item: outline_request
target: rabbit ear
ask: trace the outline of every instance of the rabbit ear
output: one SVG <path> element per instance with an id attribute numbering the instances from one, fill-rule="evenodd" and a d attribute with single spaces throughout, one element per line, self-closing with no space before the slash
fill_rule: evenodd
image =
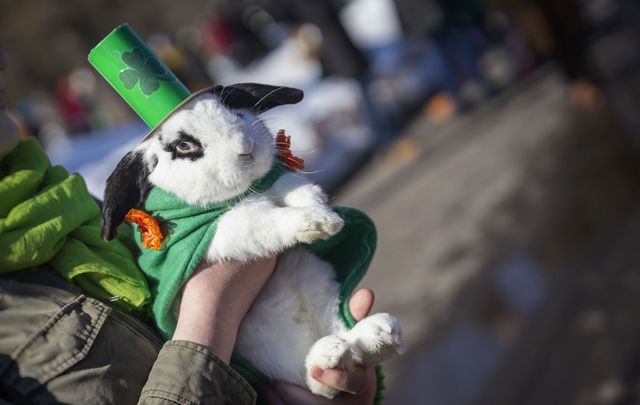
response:
<path id="1" fill-rule="evenodd" d="M 147 164 L 141 151 L 130 152 L 123 157 L 107 180 L 102 211 L 102 228 L 101 235 L 103 240 L 111 240 L 117 235 L 117 228 L 124 220 L 125 216 L 131 208 L 135 208 L 144 202 L 151 187 L 148 177 L 150 172 Z"/>
<path id="2" fill-rule="evenodd" d="M 267 85 L 255 83 L 239 83 L 223 87 L 218 87 L 218 93 L 222 101 L 227 107 L 234 108 L 243 108 L 248 109 L 258 114 L 272 108 L 286 104 L 295 104 L 302 100 L 303 96 L 303 91 L 298 89 L 288 87 Z"/>

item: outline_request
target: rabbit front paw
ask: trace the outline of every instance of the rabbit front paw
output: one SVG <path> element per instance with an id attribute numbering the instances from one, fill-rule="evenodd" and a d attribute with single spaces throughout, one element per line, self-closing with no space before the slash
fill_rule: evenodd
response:
<path id="1" fill-rule="evenodd" d="M 315 342 L 311 348 L 306 358 L 305 364 L 306 370 L 306 380 L 308 387 L 314 394 L 323 396 L 330 399 L 336 396 L 340 391 L 334 388 L 328 386 L 314 379 L 310 374 L 313 367 L 319 367 L 323 369 L 335 368 L 350 369 L 362 362 L 361 358 L 362 354 L 357 347 L 348 343 L 336 335 L 330 335 L 322 338 Z"/>
<path id="2" fill-rule="evenodd" d="M 302 218 L 301 225 L 296 234 L 296 239 L 301 242 L 306 243 L 311 243 L 320 240 L 325 240 L 338 233 L 342 228 L 344 224 L 343 220 L 339 215 L 328 208 L 324 209 L 314 208 L 304 209 Z"/>

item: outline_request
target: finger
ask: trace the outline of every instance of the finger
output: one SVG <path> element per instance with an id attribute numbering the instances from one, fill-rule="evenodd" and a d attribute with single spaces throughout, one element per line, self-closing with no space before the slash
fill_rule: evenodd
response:
<path id="1" fill-rule="evenodd" d="M 349 302 L 349 308 L 352 315 L 356 321 L 360 321 L 368 315 L 375 301 L 375 297 L 373 291 L 365 288 L 357 290 L 352 296 Z"/>
<path id="2" fill-rule="evenodd" d="M 360 367 L 356 367 L 350 371 L 339 369 L 322 369 L 318 367 L 314 367 L 311 371 L 311 376 L 318 381 L 324 384 L 339 390 L 353 394 L 358 394 L 363 392 L 369 384 L 369 378 L 367 370 Z"/>

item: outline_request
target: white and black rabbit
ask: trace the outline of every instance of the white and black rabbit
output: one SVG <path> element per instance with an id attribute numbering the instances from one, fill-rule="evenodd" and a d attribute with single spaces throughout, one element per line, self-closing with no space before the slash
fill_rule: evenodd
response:
<path id="1" fill-rule="evenodd" d="M 356 365 L 370 366 L 404 351 L 399 323 L 389 314 L 379 313 L 368 316 L 349 330 L 339 316 L 339 285 L 332 267 L 300 245 L 331 237 L 341 230 L 344 221 L 327 205 L 327 197 L 320 187 L 311 183 L 298 173 L 288 172 L 281 176 L 266 192 L 249 195 L 220 217 L 217 230 L 204 259 L 212 263 L 230 259 L 245 262 L 257 258 L 280 254 L 273 276 L 257 298 L 239 329 L 235 350 L 269 378 L 306 386 L 314 393 L 330 398 L 338 394 L 335 390 L 318 382 L 308 374 L 313 366 L 350 368 Z M 296 89 L 247 83 L 224 87 L 216 86 L 199 92 L 168 117 L 123 158 L 107 182 L 103 212 L 103 238 L 111 240 L 128 210 L 142 204 L 149 189 L 154 186 L 174 194 L 189 204 L 202 206 L 226 200 L 246 192 L 254 181 L 266 175 L 273 166 L 276 153 L 274 137 L 256 114 L 278 105 L 296 103 L 302 99 L 302 92 Z"/>

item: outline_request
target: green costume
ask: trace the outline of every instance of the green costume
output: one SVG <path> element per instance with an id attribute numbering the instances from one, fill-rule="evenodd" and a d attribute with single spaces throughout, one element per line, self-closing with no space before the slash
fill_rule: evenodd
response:
<path id="1" fill-rule="evenodd" d="M 197 267 L 211 242 L 217 228 L 218 219 L 234 205 L 244 197 L 244 195 L 216 204 L 212 204 L 205 207 L 188 205 L 176 196 L 159 188 L 155 187 L 150 190 L 144 205 L 144 211 L 159 219 L 165 237 L 160 250 L 143 248 L 140 233 L 136 231 L 136 240 L 140 253 L 138 261 L 148 278 L 153 296 L 152 311 L 157 328 L 166 339 L 170 339 L 176 327 L 176 319 L 172 308 L 174 300 L 182 287 Z M 262 179 L 252 185 L 252 190 L 259 192 L 266 190 L 274 183 L 284 170 L 279 166 Z"/>
<path id="2" fill-rule="evenodd" d="M 141 235 L 137 231 L 135 239 L 140 250 L 138 262 L 148 278 L 153 298 L 152 314 L 158 328 L 165 338 L 170 339 L 176 327 L 176 320 L 173 308 L 174 301 L 183 285 L 197 268 L 213 239 L 219 218 L 241 200 L 245 194 L 223 202 L 202 207 L 189 205 L 173 194 L 156 187 L 150 191 L 144 205 L 144 210 L 157 219 L 165 230 L 165 239 L 160 250 L 147 249 L 142 246 Z M 327 241 L 321 241 L 309 245 L 309 249 L 334 266 L 338 280 L 341 284 L 341 317 L 350 328 L 355 324 L 348 307 L 349 298 L 369 267 L 376 245 L 376 235 L 375 226 L 365 214 L 358 210 L 346 207 L 336 207 L 335 211 L 344 219 L 345 225 L 342 231 Z M 259 383 L 266 378 L 249 363 L 235 354 L 231 364 L 251 383 Z M 252 185 L 252 193 L 266 191 L 285 170 L 278 167 Z"/>

